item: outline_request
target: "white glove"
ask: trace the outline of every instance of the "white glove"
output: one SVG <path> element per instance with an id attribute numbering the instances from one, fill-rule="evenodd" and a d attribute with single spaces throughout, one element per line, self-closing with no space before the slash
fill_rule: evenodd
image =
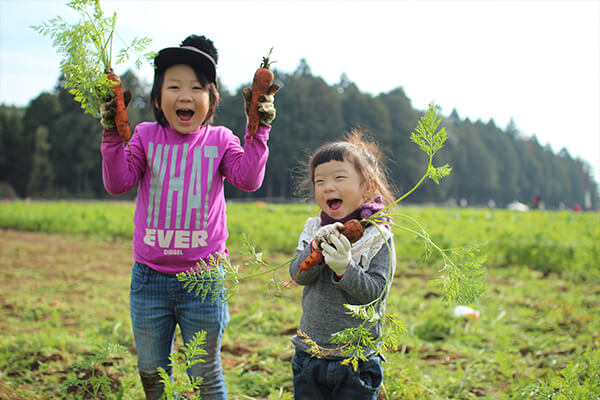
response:
<path id="1" fill-rule="evenodd" d="M 332 235 L 336 237 L 340 237 L 340 230 L 345 226 L 339 222 L 335 222 L 335 223 L 323 226 L 315 233 L 312 240 L 312 244 L 313 248 L 322 248 L 322 242 L 330 242 L 329 237 Z"/>
<path id="2" fill-rule="evenodd" d="M 343 275 L 351 261 L 351 242 L 343 235 L 336 236 L 332 235 L 329 237 L 331 245 L 323 240 L 322 245 L 322 250 L 325 263 L 339 276 Z"/>

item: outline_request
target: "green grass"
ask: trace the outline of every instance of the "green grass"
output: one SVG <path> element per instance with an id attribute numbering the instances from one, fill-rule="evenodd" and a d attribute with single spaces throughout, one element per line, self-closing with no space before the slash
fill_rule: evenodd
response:
<path id="1" fill-rule="evenodd" d="M 386 353 L 385 382 L 388 399 L 476 399 L 599 398 L 600 376 L 593 371 L 600 358 L 600 289 L 597 278 L 600 267 L 600 216 L 592 213 L 550 212 L 517 213 L 501 210 L 404 207 L 397 210 L 419 220 L 437 243 L 449 247 L 485 241 L 487 291 L 474 307 L 482 312 L 479 320 L 451 318 L 452 307 L 445 306 L 428 282 L 437 276 L 436 259 L 423 263 L 417 260 L 422 250 L 411 236 L 398 232 L 396 238 L 399 263 L 386 310 L 397 314 L 409 330 L 398 349 Z M 74 375 L 83 381 L 91 376 L 80 365 L 111 343 L 122 345 L 127 353 L 109 355 L 96 372 L 107 379 L 116 393 L 119 382 L 129 388 L 122 398 L 135 400 L 143 398 L 135 367 L 135 353 L 128 311 L 133 204 L 128 202 L 0 202 L 0 304 L 0 399 L 5 388 L 28 399 L 74 398 L 73 389 L 66 395 L 65 378 Z M 295 287 L 283 291 L 283 298 L 267 288 L 267 277 L 243 282 L 230 303 L 231 321 L 223 339 L 223 361 L 228 389 L 232 399 L 292 399 L 291 368 L 289 362 L 293 349 L 289 339 L 299 323 L 301 288 Z M 246 233 L 270 264 L 277 264 L 291 257 L 306 216 L 317 214 L 314 205 L 228 204 L 230 238 L 229 245 L 233 261 L 243 266 L 240 243 Z M 289 280 L 286 267 L 276 272 L 277 280 Z M 558 397 L 570 391 L 577 395 Z"/>
<path id="2" fill-rule="evenodd" d="M 585 278 L 598 273 L 598 261 L 600 257 L 600 215 L 596 213 L 576 213 L 568 211 L 533 211 L 525 213 L 506 210 L 442 208 L 430 207 L 399 207 L 394 210 L 396 224 L 407 224 L 404 214 L 419 221 L 437 244 L 447 248 L 469 244 L 481 244 L 488 257 L 488 266 L 500 266 L 517 265 L 547 272 L 568 273 L 575 277 Z M 0 228 L 53 233 L 65 233 L 103 238 L 131 239 L 133 230 L 134 203 L 113 201 L 99 202 L 30 202 L 17 201 L 0 203 Z M 248 235 L 252 241 L 268 255 L 290 255 L 297 244 L 298 236 L 307 217 L 318 214 L 317 206 L 304 204 L 283 205 L 258 203 L 228 203 L 229 247 L 233 253 L 239 253 L 243 235 Z M 422 244 L 406 233 L 397 230 L 398 259 L 410 263 L 419 257 L 423 251 Z"/>

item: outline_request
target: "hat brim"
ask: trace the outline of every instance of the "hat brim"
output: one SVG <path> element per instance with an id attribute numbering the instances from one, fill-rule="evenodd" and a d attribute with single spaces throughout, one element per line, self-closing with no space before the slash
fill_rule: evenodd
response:
<path id="1" fill-rule="evenodd" d="M 155 67 L 158 72 L 164 71 L 164 70 L 173 65 L 180 64 L 184 64 L 192 66 L 199 67 L 209 82 L 217 84 L 216 69 L 216 64 L 214 60 L 210 55 L 190 46 L 184 46 L 180 47 L 173 47 L 162 49 L 155 58 Z"/>

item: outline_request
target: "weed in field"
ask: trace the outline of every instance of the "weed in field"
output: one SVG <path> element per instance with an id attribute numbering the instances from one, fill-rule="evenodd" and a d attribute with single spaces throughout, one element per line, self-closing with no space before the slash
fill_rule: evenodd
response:
<path id="1" fill-rule="evenodd" d="M 600 396 L 600 350 L 597 349 L 588 351 L 557 372 L 550 371 L 549 376 L 543 379 L 538 379 L 537 382 L 529 384 L 519 391 L 518 395 L 513 398 L 518 399 L 541 399 L 564 400 L 576 399 L 581 400 L 597 400 Z"/>
<path id="2" fill-rule="evenodd" d="M 124 365 L 123 358 L 130 353 L 122 346 L 112 344 L 108 344 L 97 349 L 91 353 L 81 361 L 73 365 L 67 373 L 64 381 L 61 386 L 62 388 L 61 392 L 64 398 L 75 399 L 105 399 L 109 398 L 117 400 L 122 400 L 126 394 L 135 383 L 130 379 L 120 379 L 127 375 L 131 372 L 130 368 Z M 109 367 L 113 367 L 114 371 L 109 371 Z"/>
<path id="3" fill-rule="evenodd" d="M 172 369 L 173 377 L 170 376 L 163 368 L 159 367 L 159 373 L 161 377 L 161 381 L 164 385 L 164 398 L 167 400 L 175 400 L 183 395 L 185 399 L 200 399 L 200 395 L 194 392 L 198 390 L 202 381 L 201 377 L 188 376 L 186 373 L 189 368 L 196 364 L 205 361 L 200 357 L 208 353 L 201 346 L 206 343 L 206 331 L 198 331 L 189 342 L 185 344 L 181 352 L 172 352 L 169 356 L 170 363 L 169 365 Z"/>

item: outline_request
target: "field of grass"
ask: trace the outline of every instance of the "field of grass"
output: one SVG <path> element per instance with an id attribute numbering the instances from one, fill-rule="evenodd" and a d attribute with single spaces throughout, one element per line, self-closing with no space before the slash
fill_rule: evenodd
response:
<path id="1" fill-rule="evenodd" d="M 398 265 L 387 307 L 403 321 L 408 331 L 399 347 L 385 354 L 385 390 L 388 399 L 599 399 L 600 388 L 600 214 L 540 211 L 521 213 L 503 210 L 402 207 L 395 212 L 417 219 L 439 245 L 445 248 L 478 243 L 487 257 L 485 279 L 489 289 L 473 307 L 482 312 L 478 320 L 452 318 L 452 306 L 446 306 L 428 282 L 437 277 L 437 260 L 419 261 L 423 246 L 410 235 L 398 231 L 396 237 Z M 81 398 L 139 399 L 143 397 L 135 366 L 135 354 L 128 309 L 128 289 L 130 280 L 133 203 L 125 202 L 0 202 L 0 399 L 70 399 L 105 382 L 110 395 L 88 394 Z M 292 399 L 290 358 L 294 350 L 289 339 L 299 325 L 301 288 L 292 287 L 279 294 L 270 288 L 270 275 L 243 282 L 230 302 L 231 321 L 224 336 L 222 356 L 230 399 Z M 244 234 L 270 264 L 282 263 L 291 257 L 306 216 L 317 214 L 314 205 L 276 205 L 260 203 L 232 203 L 228 205 L 231 257 L 242 269 L 246 259 L 240 253 Z M 285 265 L 274 276 L 283 282 L 289 279 Z M 394 219 L 400 224 L 405 219 L 400 215 Z"/>

